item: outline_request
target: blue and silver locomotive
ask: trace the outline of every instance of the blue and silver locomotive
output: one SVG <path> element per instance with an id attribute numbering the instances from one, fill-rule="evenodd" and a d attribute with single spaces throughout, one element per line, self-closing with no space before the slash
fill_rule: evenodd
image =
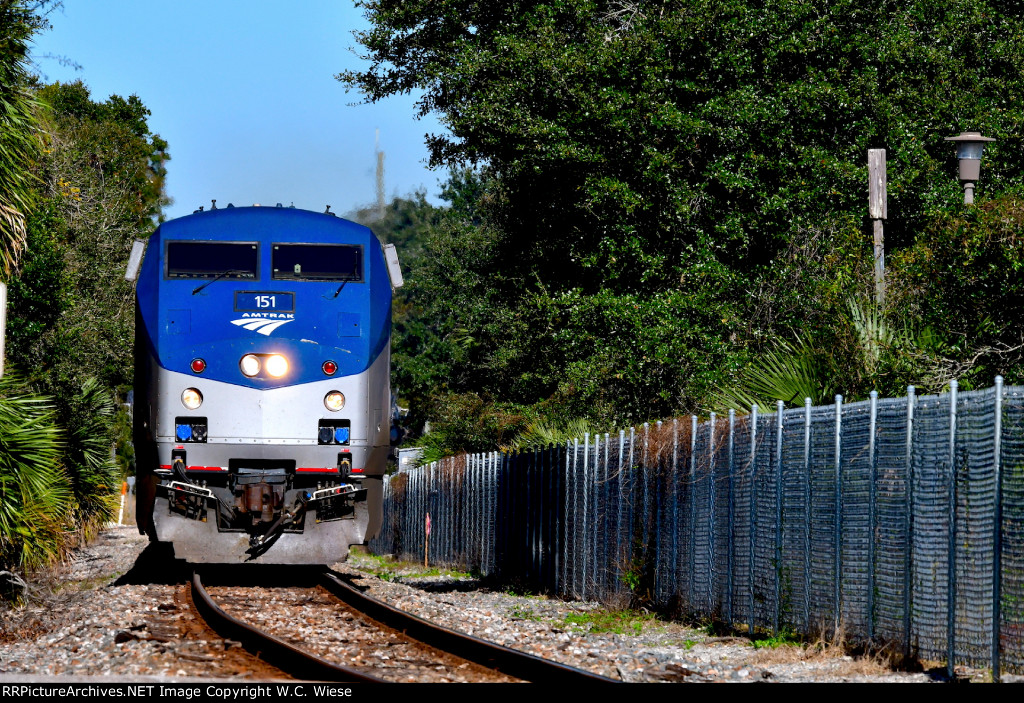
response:
<path id="1" fill-rule="evenodd" d="M 368 228 L 330 215 L 289 208 L 253 206 L 202 211 L 162 224 L 149 240 L 137 279 L 134 434 L 138 477 L 137 516 L 140 532 L 173 545 L 176 557 L 199 563 L 329 564 L 344 559 L 350 547 L 372 538 L 380 527 L 382 482 L 390 446 L 391 402 L 389 372 L 392 286 L 402 285 L 394 247 L 383 247 Z"/>

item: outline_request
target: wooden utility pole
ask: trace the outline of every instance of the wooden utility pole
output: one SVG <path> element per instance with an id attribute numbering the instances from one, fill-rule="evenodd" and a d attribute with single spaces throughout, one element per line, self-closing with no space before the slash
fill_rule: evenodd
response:
<path id="1" fill-rule="evenodd" d="M 886 151 L 882 149 L 869 149 L 868 154 L 869 186 L 869 215 L 873 222 L 874 260 L 875 294 L 876 302 L 879 306 L 883 305 L 885 293 L 884 270 L 884 235 L 883 220 L 887 219 L 887 192 Z"/>
<path id="2" fill-rule="evenodd" d="M 380 130 L 377 128 L 375 139 L 375 149 L 377 161 L 376 168 L 376 183 L 377 211 L 378 217 L 383 217 L 385 206 L 384 158 L 385 158 L 384 152 L 379 149 L 379 140 Z"/>

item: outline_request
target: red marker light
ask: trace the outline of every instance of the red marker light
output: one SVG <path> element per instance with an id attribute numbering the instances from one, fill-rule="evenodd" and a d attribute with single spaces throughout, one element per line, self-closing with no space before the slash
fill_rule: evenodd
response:
<path id="1" fill-rule="evenodd" d="M 201 358 L 197 358 L 192 360 L 190 365 L 191 369 L 194 373 L 201 373 L 205 370 L 206 366 L 206 362 Z"/>
<path id="2" fill-rule="evenodd" d="M 335 362 L 331 361 L 325 361 L 322 366 L 322 369 L 325 374 L 329 376 L 333 375 L 338 371 L 338 366 Z"/>

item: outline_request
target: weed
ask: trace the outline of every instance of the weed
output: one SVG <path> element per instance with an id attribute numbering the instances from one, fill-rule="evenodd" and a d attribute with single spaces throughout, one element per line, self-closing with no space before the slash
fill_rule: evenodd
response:
<path id="1" fill-rule="evenodd" d="M 803 646 L 803 641 L 795 632 L 788 628 L 785 628 L 775 635 L 767 638 L 752 640 L 752 646 L 756 649 L 773 649 L 782 646 Z"/>
<path id="2" fill-rule="evenodd" d="M 400 561 L 388 556 L 375 555 L 353 551 L 350 555 L 348 564 L 353 567 L 388 581 L 394 581 L 400 578 L 424 578 L 444 576 L 460 579 L 468 579 L 474 576 L 469 573 L 438 567 L 425 567 L 419 562 Z"/>
<path id="3" fill-rule="evenodd" d="M 539 621 L 542 619 L 531 608 L 514 605 L 510 612 L 510 617 L 517 619 L 535 621 Z"/>
<path id="4" fill-rule="evenodd" d="M 576 613 L 571 613 L 566 616 L 564 622 L 568 626 L 592 633 L 608 633 L 637 635 L 641 634 L 645 623 L 653 621 L 656 617 L 650 613 L 628 610 L 621 611 L 599 611 Z"/>

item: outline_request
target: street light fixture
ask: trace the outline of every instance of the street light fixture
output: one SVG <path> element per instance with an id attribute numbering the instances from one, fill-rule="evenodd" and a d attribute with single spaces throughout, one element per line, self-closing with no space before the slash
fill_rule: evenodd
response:
<path id="1" fill-rule="evenodd" d="M 978 132 L 963 132 L 957 136 L 944 138 L 948 141 L 956 142 L 959 165 L 959 178 L 963 183 L 965 204 L 973 204 L 975 183 L 979 180 L 981 160 L 985 143 L 995 141 L 995 139 L 983 136 Z"/>

